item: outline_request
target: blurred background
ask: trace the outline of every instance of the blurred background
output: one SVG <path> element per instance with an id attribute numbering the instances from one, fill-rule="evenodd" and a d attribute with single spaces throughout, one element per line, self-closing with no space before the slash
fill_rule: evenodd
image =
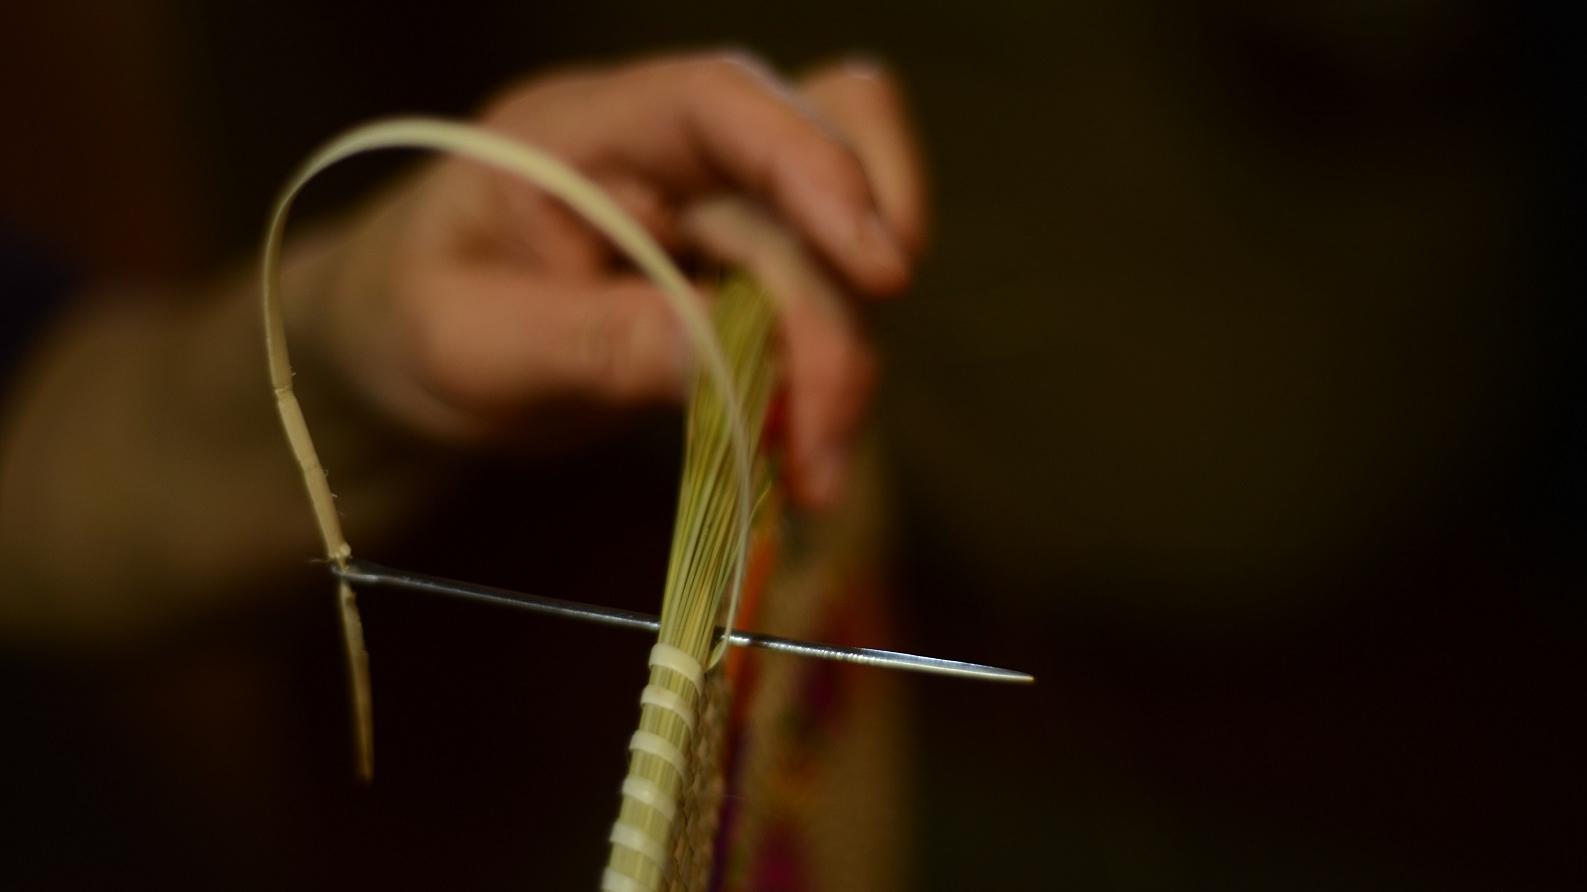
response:
<path id="1" fill-rule="evenodd" d="M 0 14 L 0 222 L 75 281 L 188 281 L 251 261 L 273 191 L 310 149 L 351 123 L 394 112 L 466 115 L 503 83 L 559 63 L 726 44 L 751 48 L 789 72 L 856 50 L 887 60 L 907 87 L 933 174 L 934 245 L 909 299 L 876 309 L 871 322 L 886 364 L 878 413 L 896 522 L 899 645 L 1034 671 L 1034 690 L 989 689 L 928 678 L 907 684 L 916 714 L 914 886 L 921 889 L 1565 888 L 1580 882 L 1578 684 L 1583 535 L 1587 530 L 1580 197 L 1563 118 L 1580 93 L 1580 28 L 1543 9 L 1430 0 L 1279 4 L 1240 0 L 939 4 L 355 3 L 8 3 Z M 599 865 L 616 796 L 606 797 L 632 716 L 632 667 L 645 642 L 390 595 L 369 607 L 382 767 L 374 788 L 358 790 L 350 772 L 335 619 L 317 570 L 289 567 L 240 605 L 114 654 L 0 656 L 3 720 L 0 852 L 17 889 L 117 886 L 586 888 Z M 661 417 L 612 443 L 550 465 L 494 461 L 454 502 L 496 520 L 459 529 L 453 509 L 372 557 L 468 579 L 638 606 L 658 590 L 677 459 L 675 423 Z M 310 208 L 343 207 L 411 159 L 352 164 L 314 188 Z M 615 741 L 612 761 L 580 759 L 594 741 Z M 544 518 L 522 509 L 528 498 L 568 512 Z"/>

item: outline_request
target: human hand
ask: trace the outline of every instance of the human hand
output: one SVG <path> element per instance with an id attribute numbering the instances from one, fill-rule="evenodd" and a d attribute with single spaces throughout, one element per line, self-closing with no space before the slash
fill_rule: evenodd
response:
<path id="1" fill-rule="evenodd" d="M 782 381 L 787 389 L 787 462 L 794 493 L 808 504 L 828 504 L 841 492 L 849 445 L 870 395 L 875 363 L 853 317 L 848 296 L 883 297 L 903 290 L 924 237 L 926 215 L 920 164 L 898 92 L 883 71 L 856 63 L 824 69 L 792 87 L 751 59 L 719 54 L 669 58 L 543 78 L 505 92 L 482 116 L 485 126 L 549 150 L 592 178 L 673 253 L 724 262 L 750 270 L 778 299 Z M 474 162 L 449 159 L 433 163 L 355 218 L 348 243 L 317 294 L 287 306 L 289 321 L 354 390 L 408 426 L 447 439 L 485 439 L 548 423 L 569 408 L 620 409 L 682 397 L 689 363 L 687 344 L 659 291 L 624 265 L 597 233 L 549 196 Z"/>

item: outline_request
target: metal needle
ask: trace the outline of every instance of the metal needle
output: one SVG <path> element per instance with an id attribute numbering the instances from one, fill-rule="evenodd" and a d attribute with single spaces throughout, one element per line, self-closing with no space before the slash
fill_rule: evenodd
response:
<path id="1" fill-rule="evenodd" d="M 362 560 L 352 560 L 345 569 L 332 567 L 332 573 L 350 582 L 365 586 L 378 586 L 430 593 L 524 610 L 578 621 L 654 632 L 660 629 L 660 618 L 649 614 L 528 594 L 393 569 Z M 731 645 L 758 647 L 774 651 L 850 663 L 1006 683 L 1032 683 L 1035 679 L 1029 674 L 991 666 L 885 650 L 808 642 L 734 629 L 726 637 Z"/>

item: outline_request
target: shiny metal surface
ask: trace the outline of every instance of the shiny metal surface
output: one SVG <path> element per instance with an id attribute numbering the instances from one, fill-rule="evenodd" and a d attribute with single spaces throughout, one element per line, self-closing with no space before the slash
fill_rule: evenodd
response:
<path id="1" fill-rule="evenodd" d="M 659 617 L 648 614 L 540 596 L 384 567 L 367 561 L 352 560 L 345 570 L 332 567 L 332 573 L 356 585 L 403 589 L 512 608 L 584 622 L 656 632 L 660 627 Z M 991 666 L 886 650 L 815 643 L 775 636 L 733 630 L 727 635 L 730 645 L 756 647 L 772 651 L 871 666 L 1006 683 L 1032 683 L 1035 677 L 1025 673 Z"/>

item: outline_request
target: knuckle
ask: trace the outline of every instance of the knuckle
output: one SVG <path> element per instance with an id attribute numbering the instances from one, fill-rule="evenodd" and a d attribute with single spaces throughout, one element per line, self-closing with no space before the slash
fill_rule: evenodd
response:
<path id="1" fill-rule="evenodd" d="M 488 97 L 479 108 L 476 118 L 484 125 L 515 131 L 531 125 L 549 108 L 565 105 L 581 91 L 587 91 L 602 78 L 602 73 L 596 69 L 576 66 L 569 66 L 522 78 L 509 84 Z"/>
<path id="2" fill-rule="evenodd" d="M 769 71 L 767 64 L 762 59 L 751 52 L 742 48 L 730 47 L 701 54 L 696 60 L 695 69 L 703 80 L 714 83 L 739 84 L 758 81 L 766 77 Z"/>
<path id="3" fill-rule="evenodd" d="M 476 116 L 477 120 L 487 128 L 500 128 L 515 121 L 522 116 L 520 111 L 526 103 L 526 91 L 512 91 L 493 96 L 485 102 Z"/>
<path id="4" fill-rule="evenodd" d="M 488 101 L 477 115 L 478 122 L 487 129 L 516 134 L 536 121 L 538 117 L 537 109 L 542 97 L 541 89 L 536 86 L 500 95 Z"/>
<path id="5" fill-rule="evenodd" d="M 758 57 L 744 50 L 729 49 L 709 52 L 687 57 L 674 67 L 683 87 L 694 101 L 709 101 L 724 94 L 751 91 L 775 82 L 775 76 L 768 64 Z"/>

